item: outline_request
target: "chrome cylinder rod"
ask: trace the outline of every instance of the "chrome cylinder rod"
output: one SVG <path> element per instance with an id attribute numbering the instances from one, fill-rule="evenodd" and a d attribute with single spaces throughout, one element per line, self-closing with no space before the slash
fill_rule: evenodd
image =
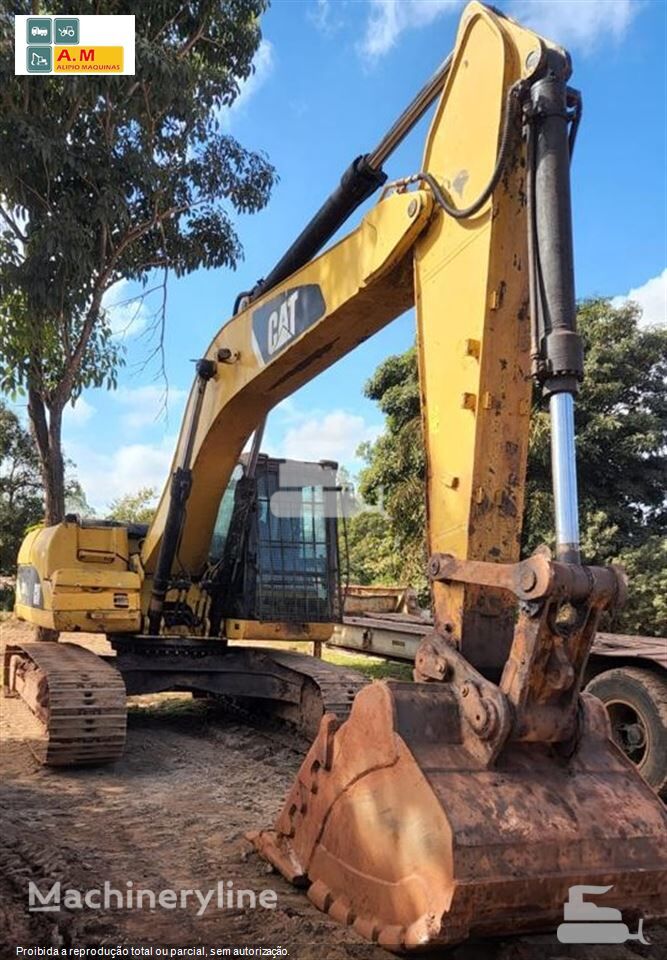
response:
<path id="1" fill-rule="evenodd" d="M 424 86 L 392 125 L 372 152 L 367 155 L 367 161 L 372 168 L 379 169 L 412 129 L 443 90 L 453 59 L 453 54 L 449 54 Z"/>
<path id="2" fill-rule="evenodd" d="M 576 460 L 574 418 L 574 403 L 572 395 L 566 391 L 550 395 L 552 473 L 556 530 L 556 555 L 559 562 L 580 563 L 580 544 Z"/>

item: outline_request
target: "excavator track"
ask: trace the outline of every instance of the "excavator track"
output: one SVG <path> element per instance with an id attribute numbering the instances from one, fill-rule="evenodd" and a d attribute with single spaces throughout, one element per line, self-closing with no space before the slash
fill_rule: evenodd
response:
<path id="1" fill-rule="evenodd" d="M 40 763 L 50 766 L 71 766 L 108 763 L 119 758 L 123 751 L 126 732 L 126 693 L 123 679 L 119 672 L 94 653 L 75 643 L 34 643 L 7 645 L 4 661 L 4 690 L 6 696 L 18 697 L 27 705 L 42 727 L 41 735 L 30 741 L 31 749 Z"/>
<path id="2" fill-rule="evenodd" d="M 322 704 L 322 714 L 333 713 L 341 723 L 348 717 L 356 694 L 369 682 L 358 673 L 308 655 L 295 653 L 288 651 L 277 651 L 271 650 L 271 659 L 279 665 L 298 672 L 311 680 L 317 688 Z M 307 732 L 314 737 L 319 729 L 319 719 Z"/>
<path id="3" fill-rule="evenodd" d="M 316 736 L 323 714 L 333 712 L 341 723 L 348 717 L 356 694 L 368 683 L 358 673 L 305 654 L 273 648 L 231 644 L 224 647 L 218 642 L 196 638 L 171 638 L 161 637 L 127 638 L 115 636 L 110 640 L 116 652 L 116 667 L 124 679 L 128 695 L 138 695 L 178 689 L 224 697 L 245 711 L 267 711 L 290 722 L 303 734 L 311 739 Z"/>

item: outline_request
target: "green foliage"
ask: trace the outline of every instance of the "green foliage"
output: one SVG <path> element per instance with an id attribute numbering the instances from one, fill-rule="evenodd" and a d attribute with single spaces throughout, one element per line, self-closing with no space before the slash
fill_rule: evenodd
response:
<path id="1" fill-rule="evenodd" d="M 344 508 L 347 519 L 345 525 L 339 524 L 339 550 L 343 565 L 342 576 L 351 584 L 395 584 L 401 582 L 409 583 L 417 589 L 422 588 L 422 599 L 426 598 L 424 591 L 426 583 L 423 573 L 425 557 L 417 539 L 415 544 L 397 522 L 393 523 L 385 509 L 381 490 L 377 496 L 375 490 L 366 482 L 360 492 L 367 497 L 365 501 L 358 496 L 345 468 L 339 468 L 338 481 L 344 492 Z M 362 444 L 361 454 L 371 458 L 372 444 Z M 400 507 L 400 497 L 398 493 L 391 498 L 392 503 Z M 424 500 L 419 490 L 418 501 Z M 404 517 L 398 508 L 397 515 Z M 370 474 L 370 469 L 365 471 L 365 475 Z M 395 485 L 400 486 L 400 477 Z"/>
<path id="2" fill-rule="evenodd" d="M 13 574 L 16 569 L 16 562 L 21 542 L 27 533 L 44 524 L 44 490 L 39 460 L 33 439 L 14 412 L 0 399 L 0 574 Z M 76 476 L 70 475 L 65 478 L 65 508 L 67 513 L 77 513 L 83 516 L 91 516 L 94 512 L 88 503 L 83 489 Z M 75 466 L 69 459 L 66 463 L 68 470 L 74 470 Z"/>
<path id="3" fill-rule="evenodd" d="M 266 6 L 265 0 L 194 0 L 189 4 L 152 0 L 136 4 L 121 0 L 79 0 L 77 14 L 135 14 L 137 75 L 33 78 L 14 75 L 12 15 L 36 13 L 33 0 L 0 0 L 0 243 L 0 391 L 28 391 L 29 410 L 47 482 L 47 513 L 55 520 L 63 509 L 62 459 L 60 451 L 60 417 L 65 404 L 87 386 L 114 386 L 123 355 L 101 303 L 105 292 L 122 278 L 147 283 L 153 270 L 184 275 L 198 268 L 234 267 L 243 253 L 231 215 L 257 211 L 266 204 L 277 175 L 265 155 L 247 150 L 224 129 L 221 118 L 252 71 L 252 60 L 260 40 L 259 18 Z"/>
<path id="4" fill-rule="evenodd" d="M 412 348 L 402 355 L 390 357 L 380 365 L 366 386 L 365 395 L 376 401 L 386 418 L 386 432 L 373 443 L 361 445 L 360 454 L 366 458 L 368 465 L 361 474 L 359 488 L 364 501 L 382 508 L 391 520 L 383 541 L 389 546 L 388 571 L 382 582 L 408 583 L 416 589 L 420 600 L 424 600 L 428 593 L 425 571 L 427 557 L 424 541 L 425 517 L 424 483 L 425 463 L 422 435 L 416 349 Z M 375 561 L 376 566 L 383 566 L 379 555 Z"/>
<path id="5" fill-rule="evenodd" d="M 108 518 L 133 523 L 151 523 L 155 512 L 158 493 L 154 487 L 143 487 L 133 494 L 127 494 L 111 502 L 108 514 Z"/>
<path id="6" fill-rule="evenodd" d="M 85 492 L 79 481 L 73 477 L 66 481 L 65 490 L 65 512 L 68 514 L 77 514 L 81 517 L 90 517 L 95 515 L 95 511 L 88 502 Z M 68 465 L 74 466 L 69 461 Z"/>
<path id="7" fill-rule="evenodd" d="M 43 516 L 43 502 L 41 478 L 38 459 L 30 436 L 20 423 L 16 414 L 0 401 L 0 573 L 9 574 L 15 572 L 17 555 L 22 540 L 28 528 L 40 521 Z"/>
<path id="8" fill-rule="evenodd" d="M 610 625 L 611 629 L 621 632 L 663 636 L 667 636 L 667 539 L 661 535 L 648 537 L 639 545 L 621 549 L 614 559 L 624 567 L 628 577 L 630 590 L 628 605 L 616 614 Z"/>
<path id="9" fill-rule="evenodd" d="M 139 5 L 111 0 L 82 0 L 77 7 L 78 14 L 135 13 L 137 76 L 54 76 L 38 81 L 14 76 L 13 44 L 3 45 L 1 62 L 0 191 L 24 240 L 7 224 L 5 238 L 18 251 L 14 263 L 3 269 L 3 287 L 24 291 L 32 320 L 49 318 L 54 326 L 87 312 L 94 291 L 121 278 L 143 280 L 149 269 L 167 264 L 179 275 L 204 267 L 234 266 L 241 251 L 227 208 L 250 213 L 265 205 L 276 175 L 264 156 L 247 150 L 221 129 L 220 110 L 232 103 L 252 69 L 252 60 L 260 39 L 258 18 L 265 8 L 264 0 L 198 0 L 188 5 L 148 0 Z M 0 6 L 5 23 L 10 14 L 32 12 L 32 2 L 1 1 Z"/>
<path id="10" fill-rule="evenodd" d="M 396 562 L 395 539 L 388 517 L 376 511 L 364 510 L 347 519 L 347 545 L 349 564 L 349 582 L 355 584 L 391 584 L 399 581 L 402 571 L 402 566 Z M 341 542 L 341 557 L 345 556 L 344 548 L 345 544 Z M 343 577 L 348 572 L 344 568 Z M 342 534 L 342 524 L 339 528 Z"/>
<path id="11" fill-rule="evenodd" d="M 38 382 L 40 390 L 46 398 L 56 398 L 72 354 L 64 346 L 62 335 L 66 329 L 69 338 L 76 344 L 81 340 L 86 314 L 79 314 L 53 323 L 48 316 L 37 322 L 30 322 L 30 309 L 26 306 L 30 298 L 24 291 L 5 292 L 13 281 L 8 276 L 7 266 L 0 266 L 0 391 L 15 399 L 25 394 L 31 382 Z M 123 345 L 113 338 L 107 316 L 102 310 L 87 339 L 80 364 L 74 377 L 70 397 L 75 400 L 84 388 L 105 386 L 111 389 L 117 386 L 117 370 L 125 364 Z"/>
<path id="12" fill-rule="evenodd" d="M 357 671 L 365 676 L 370 680 L 389 679 L 408 681 L 412 680 L 413 668 L 411 664 L 398 662 L 360 654 L 349 653 L 326 646 L 323 657 L 327 662 Z"/>
<path id="13" fill-rule="evenodd" d="M 667 633 L 667 547 L 665 543 L 667 520 L 664 479 L 667 474 L 667 329 L 639 328 L 640 311 L 633 303 L 614 308 L 608 299 L 597 298 L 579 304 L 578 323 L 585 345 L 585 378 L 576 406 L 576 420 L 583 559 L 590 563 L 618 562 L 626 566 L 630 579 L 629 604 L 616 615 L 613 625 L 616 630 L 659 635 Z M 388 532 L 376 545 L 375 567 L 383 570 L 383 563 L 399 566 L 396 581 L 413 583 L 423 594 L 425 557 L 424 456 L 420 420 L 416 354 L 414 348 L 382 363 L 367 385 L 365 394 L 378 402 L 386 417 L 386 431 L 375 443 L 363 449 L 368 465 L 361 475 L 360 492 L 372 504 L 382 500 L 391 520 Z M 541 543 L 554 544 L 548 413 L 541 408 L 532 417 L 523 537 L 523 554 L 530 553 Z M 372 578 L 366 582 L 383 582 L 358 563 L 358 568 Z"/>

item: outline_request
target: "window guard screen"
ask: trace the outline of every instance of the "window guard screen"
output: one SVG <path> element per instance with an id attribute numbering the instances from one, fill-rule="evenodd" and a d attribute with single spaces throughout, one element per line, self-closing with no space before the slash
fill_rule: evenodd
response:
<path id="1" fill-rule="evenodd" d="M 255 615 L 259 620 L 305 622 L 329 622 L 339 619 L 338 574 L 335 508 L 335 490 L 321 485 L 291 486 L 288 492 L 279 490 L 279 465 L 277 461 L 259 461 L 257 473 L 257 503 L 255 531 Z"/>

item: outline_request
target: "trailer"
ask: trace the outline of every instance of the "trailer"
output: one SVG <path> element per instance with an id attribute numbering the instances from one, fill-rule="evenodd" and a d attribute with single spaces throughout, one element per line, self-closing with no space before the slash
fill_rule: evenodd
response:
<path id="1" fill-rule="evenodd" d="M 667 638 L 597 633 L 585 674 L 586 689 L 603 701 L 608 712 L 613 740 L 635 764 L 645 779 L 663 796 L 667 798 Z M 405 586 L 349 586 L 345 592 L 343 620 L 335 628 L 328 645 L 379 657 L 413 663 L 421 640 L 434 628 L 427 613 L 419 609 L 414 591 Z"/>

